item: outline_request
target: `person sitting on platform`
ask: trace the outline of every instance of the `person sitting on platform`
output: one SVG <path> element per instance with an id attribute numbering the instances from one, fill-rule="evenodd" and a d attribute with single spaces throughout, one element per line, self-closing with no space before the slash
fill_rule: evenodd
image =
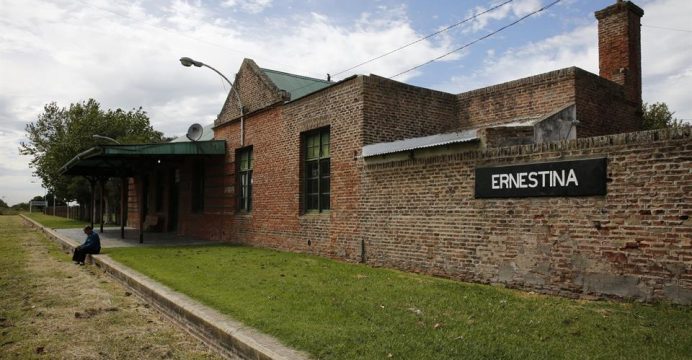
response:
<path id="1" fill-rule="evenodd" d="M 99 235 L 95 232 L 93 230 L 91 226 L 86 226 L 83 231 L 88 236 L 83 244 L 75 248 L 72 260 L 79 265 L 83 265 L 87 254 L 98 254 L 101 248 Z"/>

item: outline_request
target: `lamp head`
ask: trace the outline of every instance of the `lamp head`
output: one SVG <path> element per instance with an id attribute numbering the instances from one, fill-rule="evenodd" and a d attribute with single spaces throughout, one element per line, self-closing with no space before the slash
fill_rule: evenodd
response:
<path id="1" fill-rule="evenodd" d="M 188 57 L 181 57 L 179 60 L 183 66 L 189 67 L 193 65 L 196 67 L 200 67 L 204 64 L 202 63 L 194 60 Z"/>

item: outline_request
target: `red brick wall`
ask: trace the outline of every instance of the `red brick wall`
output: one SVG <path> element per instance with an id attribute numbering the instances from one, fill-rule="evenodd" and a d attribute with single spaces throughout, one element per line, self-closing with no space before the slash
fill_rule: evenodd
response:
<path id="1" fill-rule="evenodd" d="M 595 13 L 598 23 L 599 55 L 599 66 L 600 76 L 623 86 L 628 100 L 635 104 L 641 104 L 642 77 L 641 72 L 641 48 L 640 21 L 644 13 L 642 9 L 627 0 L 612 5 Z"/>
<path id="2" fill-rule="evenodd" d="M 245 114 L 249 114 L 253 112 L 283 101 L 279 93 L 279 89 L 274 85 L 255 63 L 252 59 L 244 59 L 240 69 L 233 82 L 235 90 L 230 91 L 215 124 L 219 125 L 237 118 L 240 116 L 240 108 L 237 102 L 238 98 L 235 91 L 241 94 L 242 103 Z"/>
<path id="3" fill-rule="evenodd" d="M 361 122 L 363 109 L 362 78 L 356 77 L 296 101 L 257 112 L 245 120 L 245 146 L 253 146 L 253 186 L 252 211 L 245 213 L 235 211 L 235 152 L 240 146 L 238 136 L 239 122 L 226 123 L 215 129 L 215 139 L 226 139 L 228 151 L 225 162 L 224 194 L 223 227 L 222 238 L 227 241 L 294 251 L 308 252 L 334 257 L 354 258 L 357 254 L 352 241 L 357 231 L 358 168 L 355 158 L 362 144 Z M 330 127 L 331 179 L 331 210 L 323 213 L 305 213 L 302 209 L 302 174 L 301 133 L 328 126 Z"/>
<path id="4" fill-rule="evenodd" d="M 364 144 L 387 142 L 409 138 L 437 134 L 452 131 L 456 126 L 457 101 L 455 95 L 409 85 L 384 78 L 374 75 L 363 77 L 365 105 L 363 130 Z"/>
<path id="5" fill-rule="evenodd" d="M 575 103 L 579 123 L 577 127 L 577 137 L 587 137 L 636 131 L 640 129 L 641 112 L 638 106 L 626 99 L 623 87 L 579 68 L 572 67 L 459 94 L 459 127 L 463 129 L 476 128 L 513 122 L 525 118 L 545 116 L 571 103 Z"/>
<path id="6" fill-rule="evenodd" d="M 463 129 L 476 128 L 512 122 L 522 118 L 544 116 L 575 102 L 575 74 L 578 68 L 572 67 L 546 73 L 462 93 L 457 96 L 459 104 L 458 127 Z"/>
<path id="7" fill-rule="evenodd" d="M 365 166 L 362 178 L 360 225 L 366 244 L 367 263 L 447 276 L 482 283 L 502 283 L 509 286 L 568 296 L 586 295 L 631 297 L 645 299 L 666 299 L 686 303 L 692 302 L 692 221 L 688 218 L 692 210 L 692 157 L 691 132 L 689 128 L 678 131 L 644 132 L 583 139 L 551 144 L 508 147 L 435 158 Z M 528 162 L 601 157 L 608 157 L 608 195 L 600 197 L 559 198 L 474 199 L 474 168 L 478 166 L 519 164 Z"/>
<path id="8" fill-rule="evenodd" d="M 608 80 L 578 68 L 576 74 L 576 104 L 577 118 L 580 122 L 577 126 L 577 137 L 587 137 L 638 131 L 641 127 L 641 107 L 625 99 L 625 92 L 623 87 Z"/>
<path id="9" fill-rule="evenodd" d="M 228 203 L 228 199 L 223 196 L 226 180 L 223 157 L 216 156 L 204 158 L 188 158 L 180 163 L 179 204 L 178 234 L 198 238 L 219 241 L 224 241 L 223 224 L 224 219 L 223 212 Z M 204 163 L 204 209 L 200 212 L 192 212 L 192 200 L 194 193 L 192 189 L 195 164 L 200 161 Z"/>

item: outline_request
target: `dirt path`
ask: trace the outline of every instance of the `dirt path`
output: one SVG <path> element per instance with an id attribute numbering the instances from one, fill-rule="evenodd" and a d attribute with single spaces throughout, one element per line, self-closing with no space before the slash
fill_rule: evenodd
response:
<path id="1" fill-rule="evenodd" d="M 219 358 L 202 343 L 165 318 L 93 266 L 75 266 L 70 260 L 68 255 L 60 252 L 57 246 L 35 231 L 23 226 L 21 218 L 14 216 L 0 216 L 0 358 L 15 359 L 37 358 L 66 359 L 211 359 Z"/>

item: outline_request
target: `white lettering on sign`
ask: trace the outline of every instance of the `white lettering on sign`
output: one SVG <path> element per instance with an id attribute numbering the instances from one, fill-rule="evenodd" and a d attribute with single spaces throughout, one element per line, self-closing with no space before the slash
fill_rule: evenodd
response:
<path id="1" fill-rule="evenodd" d="M 491 177 L 491 183 L 492 189 L 502 189 L 548 187 L 556 187 L 579 186 L 579 184 L 574 169 L 569 170 L 525 172 L 493 174 Z"/>

